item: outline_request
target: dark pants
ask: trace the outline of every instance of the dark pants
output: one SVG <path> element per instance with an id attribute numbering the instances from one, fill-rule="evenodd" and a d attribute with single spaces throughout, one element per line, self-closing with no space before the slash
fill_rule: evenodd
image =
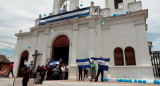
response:
<path id="1" fill-rule="evenodd" d="M 45 74 L 42 74 L 41 77 L 41 81 L 40 79 L 41 84 L 42 84 L 44 80 Z"/>
<path id="2" fill-rule="evenodd" d="M 98 71 L 95 81 L 98 81 L 99 74 L 101 73 L 101 82 L 103 82 L 103 77 L 104 71 L 99 69 L 98 70 Z"/>
<path id="3" fill-rule="evenodd" d="M 65 72 L 65 80 L 68 80 L 68 72 Z"/>
<path id="4" fill-rule="evenodd" d="M 9 70 L 7 77 L 9 77 L 10 73 L 12 73 L 12 77 L 14 77 L 13 70 Z"/>
<path id="5" fill-rule="evenodd" d="M 29 80 L 27 79 L 23 79 L 22 84 L 24 85 L 22 86 L 27 86 Z"/>
<path id="6" fill-rule="evenodd" d="M 79 69 L 79 81 L 81 79 L 82 81 L 82 69 Z"/>

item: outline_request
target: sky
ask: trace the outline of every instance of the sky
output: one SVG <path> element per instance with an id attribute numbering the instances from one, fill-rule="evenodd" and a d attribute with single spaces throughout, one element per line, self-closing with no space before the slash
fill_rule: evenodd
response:
<path id="1" fill-rule="evenodd" d="M 45 15 L 43 14 L 49 15 L 50 12 L 51 14 L 53 7 L 53 0 L 0 0 L 0 54 L 4 54 L 10 57 L 13 57 L 15 45 L 17 41 L 17 37 L 14 35 L 19 32 L 20 28 L 22 31 L 22 32 L 26 32 L 30 31 L 30 28 L 35 26 L 35 20 L 38 18 L 39 14 Z M 160 13 L 159 9 L 160 4 L 160 0 L 136 0 L 138 1 L 142 1 L 143 10 L 144 9 L 148 9 L 149 11 L 149 15 L 147 21 L 148 27 L 147 36 L 147 40 L 153 42 L 153 46 L 152 50 L 156 51 L 160 51 L 160 20 L 159 22 L 160 17 Z M 83 7 L 85 7 L 89 6 L 91 1 L 95 1 L 95 5 L 99 5 L 102 8 L 104 8 L 104 0 L 80 0 L 80 4 L 83 4 Z M 3 43 L 6 42 L 8 43 Z"/>

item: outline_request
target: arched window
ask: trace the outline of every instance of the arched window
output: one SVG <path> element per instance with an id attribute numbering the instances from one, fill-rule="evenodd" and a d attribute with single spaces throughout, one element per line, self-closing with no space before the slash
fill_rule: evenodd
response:
<path id="1" fill-rule="evenodd" d="M 115 48 L 114 53 L 115 66 L 120 66 L 124 65 L 123 52 L 124 51 L 120 48 Z"/>
<path id="2" fill-rule="evenodd" d="M 128 47 L 125 49 L 125 53 L 126 65 L 136 65 L 135 58 L 135 53 L 133 48 L 132 47 Z"/>

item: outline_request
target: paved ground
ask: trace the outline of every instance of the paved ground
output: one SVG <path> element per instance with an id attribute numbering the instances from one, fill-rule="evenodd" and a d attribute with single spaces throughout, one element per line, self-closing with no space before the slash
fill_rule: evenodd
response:
<path id="1" fill-rule="evenodd" d="M 151 84 L 147 84 L 131 83 L 115 82 L 114 81 L 106 82 L 99 82 L 83 81 L 67 80 L 63 80 L 51 81 L 44 81 L 42 85 L 38 84 L 35 84 L 33 85 L 33 81 L 35 80 L 31 79 L 30 80 L 28 86 L 156 86 L 160 86 L 160 85 Z M 13 86 L 13 82 L 15 81 L 14 86 L 22 86 L 22 78 L 15 78 L 17 79 L 11 78 L 2 78 L 4 79 L 0 79 L 0 86 Z"/>

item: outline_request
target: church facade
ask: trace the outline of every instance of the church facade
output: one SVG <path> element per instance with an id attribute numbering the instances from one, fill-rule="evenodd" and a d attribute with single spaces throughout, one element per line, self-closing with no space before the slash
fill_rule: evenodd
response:
<path id="1" fill-rule="evenodd" d="M 29 65 L 31 61 L 36 61 L 36 65 L 44 65 L 48 62 L 52 60 L 57 60 L 62 59 L 62 61 L 69 65 L 69 79 L 76 79 L 78 76 L 78 70 L 76 62 L 76 59 L 81 59 L 85 58 L 98 57 L 110 58 L 110 65 L 109 74 L 114 78 L 124 78 L 147 79 L 154 79 L 153 73 L 148 46 L 146 34 L 147 28 L 146 20 L 148 16 L 148 10 L 142 10 L 141 1 L 136 2 L 135 0 L 105 0 L 105 4 L 106 8 L 102 9 L 98 6 L 94 6 L 94 2 L 91 2 L 91 6 L 86 8 L 78 9 L 79 5 L 79 0 L 69 0 L 70 2 L 68 12 L 63 13 L 60 9 L 63 5 L 66 0 L 54 0 L 54 6 L 53 11 L 49 16 L 42 18 L 40 14 L 39 18 L 35 21 L 35 26 L 30 29 L 30 32 L 22 33 L 21 32 L 16 34 L 18 38 L 14 57 L 16 60 L 14 67 L 14 71 L 17 76 L 19 76 L 20 71 L 24 64 Z M 35 50 L 37 50 L 39 54 L 36 59 L 31 55 L 35 54 Z M 106 72 L 103 76 L 107 76 Z"/>

